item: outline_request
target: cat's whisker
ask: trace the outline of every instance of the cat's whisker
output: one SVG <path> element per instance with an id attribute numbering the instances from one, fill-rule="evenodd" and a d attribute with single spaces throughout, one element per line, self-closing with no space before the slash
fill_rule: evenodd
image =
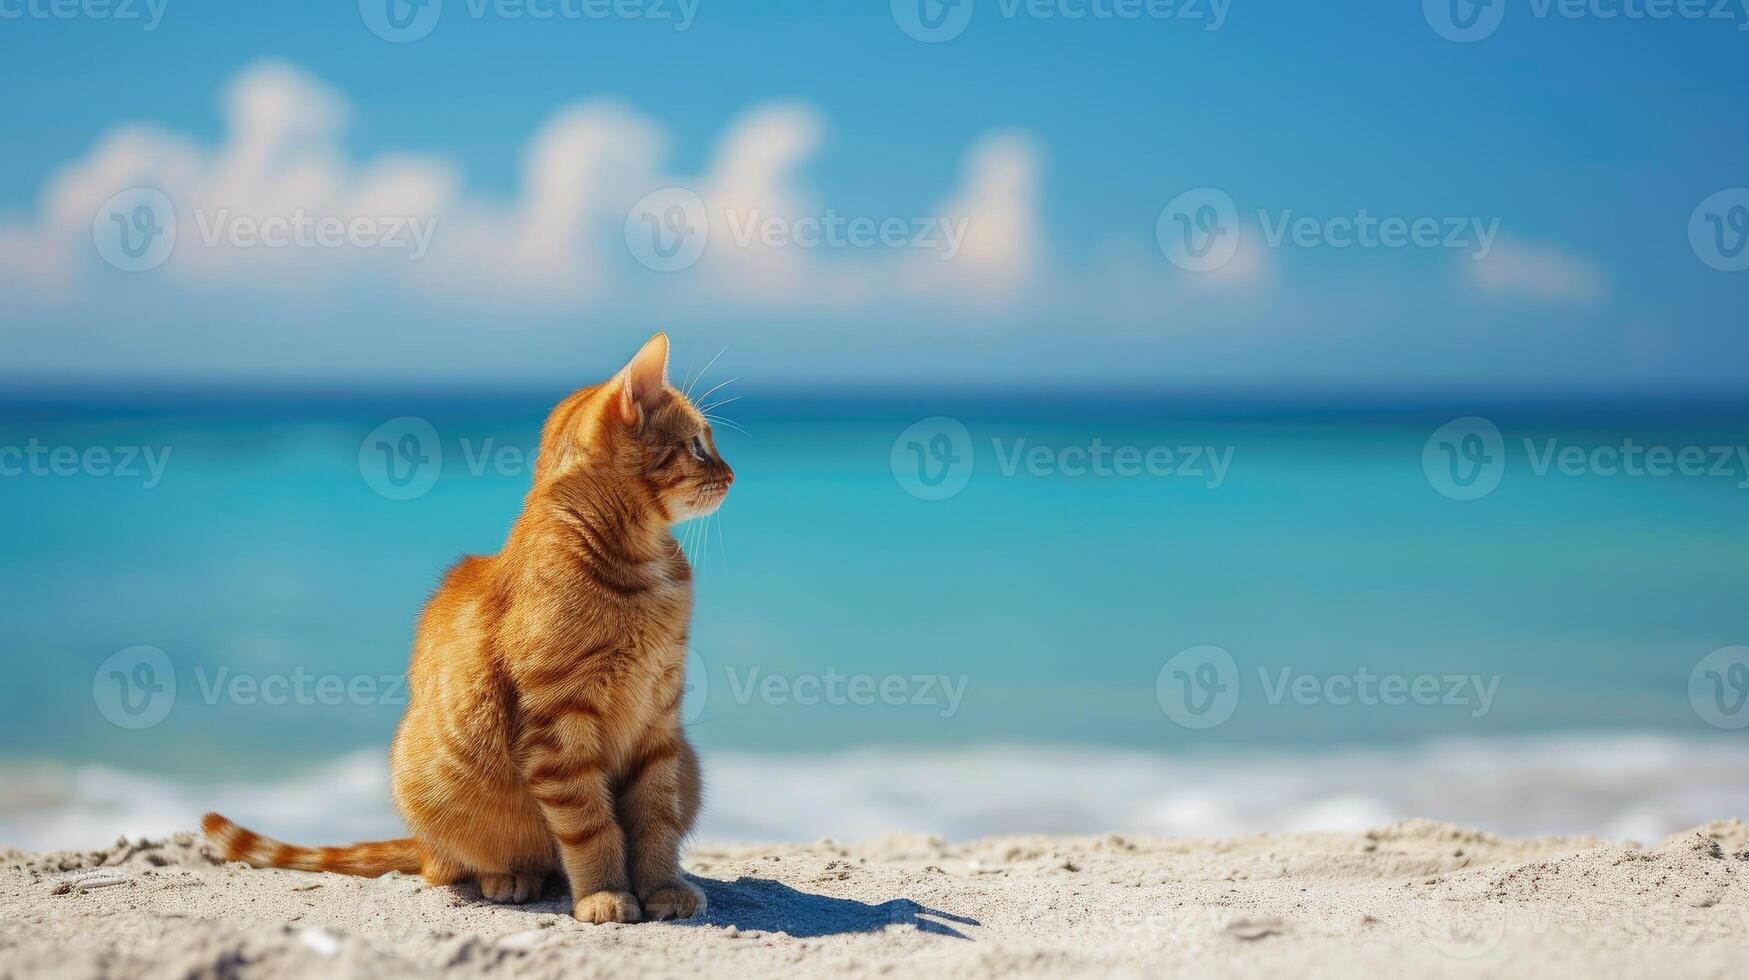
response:
<path id="1" fill-rule="evenodd" d="M 718 535 L 719 549 L 722 554 L 722 558 L 726 568 L 728 564 L 726 554 L 726 544 L 723 537 L 723 528 L 724 522 L 719 511 L 715 516 Z"/>
<path id="2" fill-rule="evenodd" d="M 722 406 L 739 400 L 745 396 L 740 395 L 736 395 L 700 408 L 700 412 L 707 412 L 712 411 Z"/>
<path id="3" fill-rule="evenodd" d="M 727 344 L 723 349 L 707 363 L 703 369 L 701 369 L 696 379 L 692 379 L 685 390 L 686 397 L 690 400 L 690 396 L 691 387 L 701 382 L 710 369 L 728 348 Z"/>
<path id="4" fill-rule="evenodd" d="M 706 420 L 715 424 L 724 425 L 743 434 L 751 435 L 744 428 L 734 421 L 718 416 L 708 414 L 704 416 Z"/>
<path id="5" fill-rule="evenodd" d="M 724 387 L 738 380 L 738 375 L 720 383 L 698 396 L 696 400 L 701 402 L 708 398 L 714 393 Z"/>

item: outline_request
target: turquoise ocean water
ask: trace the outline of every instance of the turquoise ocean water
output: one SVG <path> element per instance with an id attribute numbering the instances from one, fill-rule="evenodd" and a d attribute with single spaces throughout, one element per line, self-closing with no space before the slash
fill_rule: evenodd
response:
<path id="1" fill-rule="evenodd" d="M 1244 399 L 898 395 L 807 397 L 753 392 L 723 410 L 747 430 L 717 432 L 739 479 L 717 521 L 681 530 L 699 567 L 689 718 L 714 772 L 714 833 L 748 837 L 881 831 L 1107 830 L 1112 804 L 1135 815 L 1129 830 L 1349 825 L 1421 814 L 1509 829 L 1654 834 L 1749 803 L 1749 659 L 1731 650 L 1749 642 L 1749 453 L 1749 410 L 1674 404 L 1604 405 L 1262 403 Z M 415 615 L 445 567 L 462 553 L 495 551 L 520 505 L 549 392 L 487 396 L 224 392 L 183 398 L 17 395 L 0 412 L 0 554 L 6 683 L 0 686 L 0 764 L 16 791 L 0 808 L 0 844 L 182 827 L 210 801 L 319 837 L 393 830 L 380 771 Z M 1636 445 L 1707 461 L 1688 476 L 1616 472 Z M 1500 440 L 1474 442 L 1474 422 L 1435 438 L 1448 421 L 1482 416 Z M 154 675 L 137 674 L 141 646 L 162 653 Z"/>

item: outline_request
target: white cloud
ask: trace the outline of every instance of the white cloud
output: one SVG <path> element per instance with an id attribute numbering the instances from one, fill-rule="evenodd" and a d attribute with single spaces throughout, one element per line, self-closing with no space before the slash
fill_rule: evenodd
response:
<path id="1" fill-rule="evenodd" d="M 629 204 L 637 199 L 666 148 L 667 140 L 657 123 L 616 102 L 597 99 L 562 110 L 539 129 L 524 154 L 520 197 L 505 207 L 465 199 L 442 215 L 432 261 L 414 272 L 426 273 L 425 286 L 438 293 L 478 294 L 498 303 L 578 301 L 608 288 L 610 261 L 624 252 L 615 235 Z"/>
<path id="2" fill-rule="evenodd" d="M 982 296 L 995 297 L 1023 292 L 1027 278 L 1034 273 L 1045 248 L 1038 210 L 1041 155 L 1031 139 L 1020 132 L 1003 132 L 986 137 L 969 152 L 960 189 L 935 212 L 951 221 L 964 221 L 963 244 L 952 261 L 943 261 L 946 252 L 929 254 L 927 263 L 918 264 L 919 279 L 938 290 L 946 283 L 957 283 Z"/>
<path id="3" fill-rule="evenodd" d="M 665 168 L 672 140 L 662 124 L 612 100 L 591 100 L 559 110 L 534 133 L 526 146 L 517 196 L 501 202 L 465 193 L 458 166 L 447 159 L 393 154 L 356 163 L 343 142 L 351 110 L 342 95 L 290 63 L 261 61 L 233 77 L 226 92 L 224 137 L 216 147 L 148 125 L 120 126 L 50 178 L 36 216 L 0 222 L 0 279 L 51 303 L 94 294 L 109 271 L 92 247 L 92 220 L 112 194 L 134 187 L 155 187 L 175 203 L 178 231 L 175 252 L 144 283 L 185 288 L 288 288 L 319 299 L 337 278 L 375 289 L 392 285 L 438 303 L 457 298 L 499 308 L 576 309 L 655 296 L 665 304 L 847 308 L 884 295 L 962 296 L 978 301 L 1024 288 L 1045 249 L 1038 216 L 1038 151 L 1022 133 L 1000 133 L 973 142 L 960 186 L 931 214 L 898 207 L 882 217 L 960 219 L 966 229 L 963 246 L 951 262 L 926 249 L 805 248 L 736 242 L 730 219 L 758 215 L 791 220 L 830 209 L 804 182 L 803 173 L 824 142 L 826 125 L 819 112 L 803 102 L 756 105 L 728 123 L 702 175 L 675 174 Z M 668 185 L 695 188 L 709 207 L 711 244 L 696 269 L 653 286 L 625 247 L 626 213 L 643 195 Z M 434 223 L 429 255 L 411 263 L 409 247 L 271 247 L 234 240 L 230 229 L 298 215 L 373 223 L 382 235 L 397 222 Z"/>
<path id="4" fill-rule="evenodd" d="M 818 203 L 802 182 L 800 170 L 823 142 L 825 124 L 818 112 L 803 103 L 782 103 L 760 106 L 734 120 L 720 141 L 709 173 L 697 186 L 709 212 L 711 244 L 702 264 L 716 290 L 748 300 L 794 301 L 819 287 L 825 275 L 802 249 L 790 247 L 763 247 L 757 235 L 740 243 L 750 221 L 774 217 L 792 221 L 818 209 Z"/>
<path id="5" fill-rule="evenodd" d="M 1538 244 L 1503 239 L 1482 259 L 1470 260 L 1472 281 L 1478 289 L 1491 294 L 1525 296 L 1541 300 L 1587 306 L 1600 304 L 1608 294 L 1607 280 L 1600 267 L 1589 258 L 1551 244 Z"/>

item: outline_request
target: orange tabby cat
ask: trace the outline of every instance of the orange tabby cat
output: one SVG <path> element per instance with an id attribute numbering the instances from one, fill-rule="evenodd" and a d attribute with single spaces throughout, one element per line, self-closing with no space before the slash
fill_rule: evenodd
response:
<path id="1" fill-rule="evenodd" d="M 453 567 L 421 616 L 409 671 L 410 700 L 392 746 L 391 763 L 395 804 L 414 834 L 411 838 L 339 848 L 298 848 L 260 837 L 216 814 L 207 814 L 202 828 L 229 858 L 261 866 L 375 875 L 391 871 L 420 874 L 435 885 L 475 878 L 487 899 L 519 903 L 537 896 L 547 874 L 564 872 L 578 919 L 595 923 L 690 917 L 703 911 L 706 899 L 679 872 L 679 846 L 699 809 L 700 768 L 678 720 L 691 604 L 690 568 L 670 529 L 674 523 L 714 512 L 734 479 L 702 414 L 667 381 L 668 338 L 658 333 L 613 380 L 572 394 L 555 408 L 545 424 L 532 489 L 501 553 L 467 557 Z"/>

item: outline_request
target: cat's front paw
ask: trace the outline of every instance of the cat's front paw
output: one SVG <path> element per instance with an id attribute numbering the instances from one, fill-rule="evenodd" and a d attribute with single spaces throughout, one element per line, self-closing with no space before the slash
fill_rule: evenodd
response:
<path id="1" fill-rule="evenodd" d="M 580 921 L 596 924 L 609 923 L 630 923 L 640 921 L 640 907 L 637 898 L 628 892 L 600 891 L 575 899 L 573 916 Z"/>
<path id="2" fill-rule="evenodd" d="M 676 880 L 659 886 L 648 892 L 643 899 L 643 906 L 646 918 L 651 921 L 670 919 L 686 919 L 703 913 L 707 907 L 707 900 L 702 891 L 687 882 Z"/>

